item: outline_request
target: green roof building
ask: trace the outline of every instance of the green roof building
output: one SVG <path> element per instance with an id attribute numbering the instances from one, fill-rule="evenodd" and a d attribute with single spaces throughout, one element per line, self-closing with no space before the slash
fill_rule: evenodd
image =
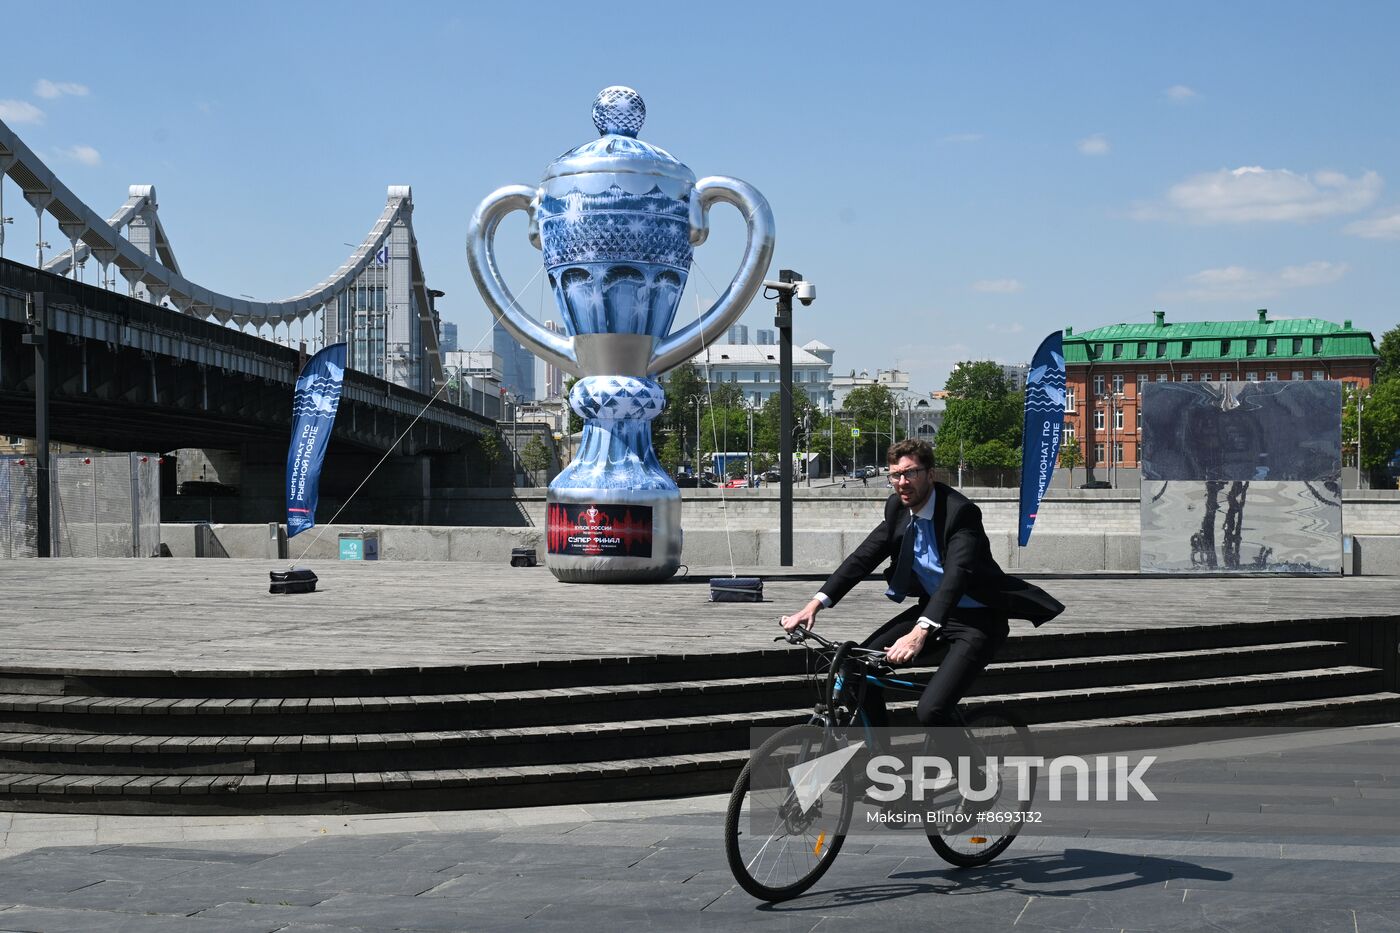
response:
<path id="1" fill-rule="evenodd" d="M 1067 327 L 1062 342 L 1067 366 L 1066 435 L 1077 436 L 1089 467 L 1113 464 L 1132 469 L 1137 466 L 1140 423 L 1137 402 L 1139 391 L 1146 382 L 1339 380 L 1356 389 L 1370 386 L 1379 357 L 1372 333 L 1355 328 L 1349 319 L 1340 325 L 1316 318 L 1270 320 L 1264 308 L 1253 321 L 1168 323 L 1165 312 L 1155 310 L 1153 323 L 1107 325 L 1077 334 Z"/>

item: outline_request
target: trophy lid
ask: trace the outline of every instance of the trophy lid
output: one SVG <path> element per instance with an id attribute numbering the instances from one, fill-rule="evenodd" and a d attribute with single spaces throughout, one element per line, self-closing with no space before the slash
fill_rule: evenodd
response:
<path id="1" fill-rule="evenodd" d="M 599 92 L 593 104 L 591 115 L 601 137 L 568 150 L 547 167 L 543 186 L 550 191 L 566 178 L 569 187 L 604 188 L 616 185 L 640 194 L 659 186 L 667 194 L 679 197 L 687 194 L 696 180 L 692 171 L 665 150 L 636 138 L 645 120 L 646 109 L 642 98 L 635 90 L 621 86 L 610 86 Z M 601 176 L 595 179 L 580 178 L 589 175 Z"/>

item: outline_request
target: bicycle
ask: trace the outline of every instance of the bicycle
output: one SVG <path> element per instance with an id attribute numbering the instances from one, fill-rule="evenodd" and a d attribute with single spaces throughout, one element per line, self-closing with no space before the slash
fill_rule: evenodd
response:
<path id="1" fill-rule="evenodd" d="M 760 744 L 736 780 L 725 816 L 725 845 L 727 860 L 735 879 L 752 897 L 771 902 L 786 900 L 805 892 L 830 868 L 844 843 L 861 785 L 861 761 L 852 747 L 861 737 L 864 749 L 873 749 L 875 736 L 860 703 L 872 684 L 898 694 L 920 694 L 926 685 L 897 677 L 883 650 L 861 648 L 853 642 L 835 643 L 806 628 L 773 639 L 805 647 L 818 662 L 813 668 L 813 681 L 825 679 L 809 722 L 784 728 Z M 954 791 L 959 816 L 943 826 L 924 825 L 931 846 L 940 857 L 959 868 L 989 863 L 1009 846 L 1021 829 L 1021 819 L 995 819 L 992 809 L 1010 786 L 1026 792 L 1016 805 L 1023 816 L 1035 790 L 1035 770 L 1020 773 L 1024 786 L 997 778 L 998 797 L 975 805 Z M 1020 718 L 1003 708 L 985 707 L 959 719 L 973 761 L 1004 760 L 1010 755 L 1032 756 L 1030 732 Z M 796 776 L 820 768 L 816 760 L 842 751 L 848 758 L 831 780 L 799 781 Z M 989 788 L 984 772 L 983 789 Z"/>

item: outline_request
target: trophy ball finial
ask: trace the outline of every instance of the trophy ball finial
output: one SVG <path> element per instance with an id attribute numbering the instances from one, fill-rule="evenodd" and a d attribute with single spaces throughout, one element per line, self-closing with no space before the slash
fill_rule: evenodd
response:
<path id="1" fill-rule="evenodd" d="M 599 92 L 593 104 L 592 112 L 593 122 L 601 135 L 615 134 L 633 138 L 637 136 L 645 120 L 646 108 L 642 97 L 633 89 L 623 86 L 610 86 Z"/>

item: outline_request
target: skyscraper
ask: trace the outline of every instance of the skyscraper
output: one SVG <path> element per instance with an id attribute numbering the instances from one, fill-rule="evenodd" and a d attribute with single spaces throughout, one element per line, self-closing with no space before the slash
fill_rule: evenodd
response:
<path id="1" fill-rule="evenodd" d="M 439 342 L 439 349 L 443 352 L 450 352 L 458 350 L 458 326 L 455 324 L 444 321 L 441 324 L 441 330 Z"/>
<path id="2" fill-rule="evenodd" d="M 493 350 L 500 356 L 502 363 L 502 387 L 520 400 L 531 401 L 536 400 L 535 357 L 531 353 L 513 339 L 498 320 L 493 326 Z"/>
<path id="3" fill-rule="evenodd" d="M 545 398 L 558 398 L 564 395 L 564 372 L 552 364 L 545 363 Z M 543 323 L 547 329 L 555 333 L 564 333 L 564 329 L 552 320 L 547 320 Z"/>

